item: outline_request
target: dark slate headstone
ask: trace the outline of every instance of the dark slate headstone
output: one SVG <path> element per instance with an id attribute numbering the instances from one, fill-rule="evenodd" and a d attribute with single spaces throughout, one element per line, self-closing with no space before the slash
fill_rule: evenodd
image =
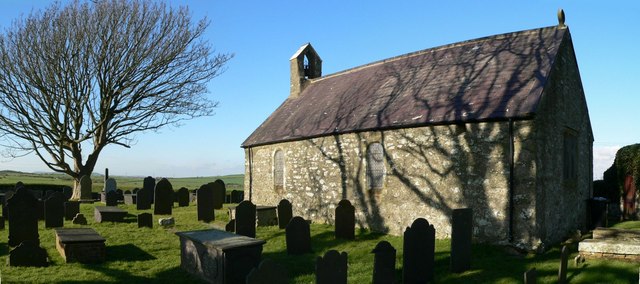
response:
<path id="1" fill-rule="evenodd" d="M 107 191 L 105 194 L 106 199 L 105 202 L 106 206 L 117 206 L 118 202 L 117 203 L 118 197 L 118 195 L 116 191 L 114 190 L 110 191 Z"/>
<path id="2" fill-rule="evenodd" d="M 136 206 L 137 210 L 146 210 L 151 208 L 151 203 L 152 193 L 153 189 L 143 188 L 137 191 Z"/>
<path id="3" fill-rule="evenodd" d="M 104 183 L 104 191 L 108 193 L 108 192 L 112 191 L 116 191 L 117 187 L 117 183 L 115 179 L 111 178 L 107 178 Z"/>
<path id="4" fill-rule="evenodd" d="M 197 216 L 198 220 L 201 220 L 205 222 L 210 222 L 215 220 L 215 212 L 213 206 L 213 184 L 209 183 L 201 186 L 197 191 L 197 198 L 196 202 L 197 206 Z"/>
<path id="5" fill-rule="evenodd" d="M 236 234 L 243 235 L 248 237 L 255 238 L 256 234 L 256 206 L 251 201 L 245 200 L 240 203 L 235 209 L 235 216 L 236 222 L 235 226 Z"/>
<path id="6" fill-rule="evenodd" d="M 285 283 L 290 283 L 287 275 L 287 271 L 273 261 L 269 259 L 265 259 L 255 268 L 250 271 L 246 278 L 246 284 L 262 284 Z"/>
<path id="7" fill-rule="evenodd" d="M 65 226 L 64 225 L 64 195 L 60 192 L 53 192 L 50 196 L 45 202 L 45 228 L 61 227 Z"/>
<path id="8" fill-rule="evenodd" d="M 316 264 L 316 284 L 347 284 L 347 259 L 348 257 L 346 252 L 339 253 L 338 251 L 334 250 L 328 250 L 324 255 L 324 257 L 317 257 Z"/>
<path id="9" fill-rule="evenodd" d="M 390 243 L 386 241 L 380 241 L 372 251 L 375 255 L 374 259 L 373 278 L 372 284 L 396 283 L 395 278 L 396 251 Z"/>
<path id="10" fill-rule="evenodd" d="M 279 202 L 277 209 L 278 219 L 279 228 L 281 229 L 285 229 L 287 225 L 292 218 L 292 206 L 290 202 L 286 199 L 284 199 Z"/>
<path id="11" fill-rule="evenodd" d="M 91 176 L 83 175 L 80 179 L 80 199 L 83 200 L 95 200 L 95 199 L 92 195 L 92 181 L 90 177 Z"/>
<path id="12" fill-rule="evenodd" d="M 355 209 L 352 205 L 349 200 L 343 199 L 338 204 L 335 210 L 335 236 L 336 238 L 352 240 L 355 238 Z"/>
<path id="13" fill-rule="evenodd" d="M 137 188 L 135 188 L 132 190 L 132 194 L 137 194 L 137 192 L 141 189 Z"/>
<path id="14" fill-rule="evenodd" d="M 155 179 L 153 177 L 149 176 L 143 179 L 143 189 L 148 189 L 150 193 L 150 196 L 148 196 L 149 200 L 149 204 L 153 203 L 155 199 L 154 194 L 155 194 L 154 191 L 156 183 Z"/>
<path id="15" fill-rule="evenodd" d="M 7 205 L 9 229 L 8 245 L 13 247 L 18 245 L 24 241 L 32 241 L 37 246 L 39 246 L 38 221 L 38 212 L 39 202 L 23 187 L 18 189 L 14 195 L 11 198 L 7 200 Z"/>
<path id="16" fill-rule="evenodd" d="M 166 178 L 162 178 L 156 185 L 155 189 L 154 212 L 155 215 L 172 215 L 173 198 L 173 189 L 171 184 Z"/>
<path id="17" fill-rule="evenodd" d="M 4 201 L 2 205 L 2 216 L 5 216 L 3 217 L 8 218 L 7 204 L 8 199 L 10 199 L 15 193 L 15 191 L 11 190 L 7 190 L 5 193 Z"/>
<path id="18" fill-rule="evenodd" d="M 427 220 L 423 218 L 419 218 L 414 221 L 412 225 L 405 230 L 403 241 L 403 283 L 425 283 L 433 281 L 434 277 L 435 251 L 435 228 L 429 224 Z"/>
<path id="19" fill-rule="evenodd" d="M 48 266 L 48 259 L 47 255 L 46 250 L 42 248 L 37 244 L 31 241 L 24 241 L 15 248 L 9 252 L 9 258 L 8 262 L 9 266 L 16 266 L 39 267 L 44 267 Z"/>
<path id="20" fill-rule="evenodd" d="M 235 232 L 235 219 L 231 219 L 225 226 L 225 231 L 230 232 Z"/>
<path id="21" fill-rule="evenodd" d="M 79 214 L 80 202 L 78 201 L 68 201 L 64 203 L 65 220 L 71 220 L 75 217 L 78 212 Z"/>
<path id="22" fill-rule="evenodd" d="M 213 183 L 213 205 L 214 209 L 222 209 L 226 194 L 226 187 L 223 181 L 219 179 L 214 182 Z"/>
<path id="23" fill-rule="evenodd" d="M 536 284 L 537 282 L 537 272 L 535 268 L 532 268 L 524 273 L 524 284 Z"/>
<path id="24" fill-rule="evenodd" d="M 566 283 L 567 267 L 569 251 L 567 247 L 568 246 L 563 246 L 561 250 L 561 254 L 560 265 L 558 273 L 558 284 L 562 284 Z"/>
<path id="25" fill-rule="evenodd" d="M 231 203 L 238 203 L 244 200 L 244 191 L 238 190 L 232 190 L 231 193 Z"/>
<path id="26" fill-rule="evenodd" d="M 87 225 L 87 220 L 83 213 L 77 213 L 74 217 L 72 221 L 73 224 Z"/>
<path id="27" fill-rule="evenodd" d="M 309 223 L 306 220 L 299 216 L 297 216 L 292 218 L 286 228 L 286 239 L 287 253 L 290 255 L 296 255 L 303 254 L 311 252 L 310 229 Z"/>
<path id="28" fill-rule="evenodd" d="M 450 268 L 452 272 L 457 273 L 463 272 L 471 268 L 472 230 L 472 217 L 473 213 L 471 208 L 465 208 L 461 209 L 454 209 L 452 213 L 451 245 Z"/>
<path id="29" fill-rule="evenodd" d="M 188 189 L 184 187 L 181 187 L 177 192 L 178 206 L 181 207 L 185 207 L 189 206 L 189 198 L 190 198 Z"/>
<path id="30" fill-rule="evenodd" d="M 124 197 L 124 194 L 122 190 L 120 189 L 116 189 L 117 197 L 117 201 L 123 201 Z"/>
<path id="31" fill-rule="evenodd" d="M 151 228 L 153 227 L 153 221 L 152 214 L 150 213 L 140 213 L 142 214 L 138 214 L 137 219 L 138 224 L 138 228 L 146 227 Z"/>
<path id="32" fill-rule="evenodd" d="M 62 192 L 65 198 L 65 201 L 67 201 L 72 198 L 73 193 L 73 189 L 71 187 L 67 186 L 64 186 Z"/>

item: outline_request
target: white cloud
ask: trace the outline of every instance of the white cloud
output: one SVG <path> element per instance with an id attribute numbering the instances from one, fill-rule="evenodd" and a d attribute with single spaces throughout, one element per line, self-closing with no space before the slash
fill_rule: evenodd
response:
<path id="1" fill-rule="evenodd" d="M 617 152 L 622 146 L 593 146 L 593 179 L 595 180 L 602 179 L 604 171 L 606 171 L 613 163 L 615 159 L 615 156 Z"/>

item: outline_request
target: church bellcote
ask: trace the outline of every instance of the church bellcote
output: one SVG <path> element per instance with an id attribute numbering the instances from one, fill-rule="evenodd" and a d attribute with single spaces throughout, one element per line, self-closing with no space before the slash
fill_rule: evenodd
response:
<path id="1" fill-rule="evenodd" d="M 304 89 L 307 80 L 321 77 L 321 71 L 322 61 L 309 42 L 307 43 L 298 49 L 298 50 L 290 59 L 291 84 L 290 87 L 290 98 L 297 98 Z"/>

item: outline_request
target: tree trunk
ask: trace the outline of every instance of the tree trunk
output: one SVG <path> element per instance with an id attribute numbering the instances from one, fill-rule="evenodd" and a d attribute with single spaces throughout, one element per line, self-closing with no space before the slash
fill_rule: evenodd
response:
<path id="1" fill-rule="evenodd" d="M 80 200 L 81 195 L 80 186 L 80 178 L 78 178 L 74 177 L 73 182 L 74 180 L 73 189 L 73 193 L 71 199 L 72 200 Z"/>

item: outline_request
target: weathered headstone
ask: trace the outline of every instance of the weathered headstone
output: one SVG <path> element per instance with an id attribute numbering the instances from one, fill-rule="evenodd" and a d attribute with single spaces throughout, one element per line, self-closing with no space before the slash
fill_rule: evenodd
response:
<path id="1" fill-rule="evenodd" d="M 189 192 L 187 188 L 183 187 L 181 187 L 177 192 L 178 206 L 181 207 L 185 207 L 189 206 Z"/>
<path id="2" fill-rule="evenodd" d="M 310 229 L 309 223 L 306 220 L 299 216 L 297 216 L 292 218 L 286 228 L 286 239 L 287 253 L 290 255 L 296 255 L 303 254 L 311 252 Z"/>
<path id="3" fill-rule="evenodd" d="M 566 283 L 567 267 L 569 251 L 567 247 L 568 246 L 563 246 L 561 250 L 561 254 L 560 265 L 558 273 L 558 284 L 562 284 Z"/>
<path id="4" fill-rule="evenodd" d="M 238 203 L 244 200 L 244 191 L 238 190 L 232 190 L 231 193 L 231 203 Z"/>
<path id="5" fill-rule="evenodd" d="M 230 232 L 235 232 L 235 219 L 231 219 L 225 226 L 225 231 Z"/>
<path id="6" fill-rule="evenodd" d="M 108 191 L 105 193 L 106 197 L 106 201 L 105 202 L 106 206 L 117 206 L 118 202 L 117 203 L 118 196 L 116 195 L 118 195 L 115 190 L 111 190 L 113 191 Z"/>
<path id="7" fill-rule="evenodd" d="M 168 217 L 170 218 L 160 218 L 158 221 L 159 225 L 163 226 L 164 227 L 169 227 L 175 225 L 175 219 L 172 217 Z"/>
<path id="8" fill-rule="evenodd" d="M 67 201 L 72 198 L 73 193 L 73 189 L 71 187 L 67 186 L 65 186 L 64 188 L 63 186 L 62 192 L 65 198 L 65 201 Z"/>
<path id="9" fill-rule="evenodd" d="M 92 181 L 90 177 L 90 176 L 85 175 L 80 178 L 80 199 L 83 200 L 91 200 L 93 199 L 92 192 Z"/>
<path id="10" fill-rule="evenodd" d="M 71 220 L 75 217 L 78 212 L 79 214 L 79 205 L 80 205 L 79 201 L 68 201 L 64 203 L 65 220 Z"/>
<path id="11" fill-rule="evenodd" d="M 255 238 L 256 234 L 256 206 L 251 201 L 245 200 L 240 203 L 235 209 L 235 216 L 236 222 L 235 226 L 236 234 L 243 235 L 248 237 Z"/>
<path id="12" fill-rule="evenodd" d="M 143 210 L 150 209 L 151 207 L 151 203 L 150 198 L 152 197 L 152 193 L 153 189 L 149 189 L 145 187 L 143 187 L 143 188 L 137 191 L 136 206 L 137 210 Z"/>
<path id="13" fill-rule="evenodd" d="M 201 186 L 197 192 L 197 198 L 196 202 L 197 206 L 197 216 L 198 220 L 201 220 L 205 222 L 210 222 L 215 220 L 215 212 L 213 206 L 213 184 L 209 183 Z"/>
<path id="14" fill-rule="evenodd" d="M 48 260 L 46 250 L 42 248 L 36 243 L 27 239 L 26 241 L 22 242 L 15 248 L 9 252 L 9 258 L 8 262 L 9 266 L 16 266 L 39 267 L 44 267 L 48 266 Z"/>
<path id="15" fill-rule="evenodd" d="M 246 284 L 263 284 L 284 283 L 288 283 L 289 281 L 286 270 L 276 263 L 269 259 L 264 259 L 259 265 L 259 266 L 250 271 L 246 278 Z"/>
<path id="16" fill-rule="evenodd" d="M 141 189 L 137 188 L 135 188 L 132 190 L 132 194 L 137 194 L 137 192 Z"/>
<path id="17" fill-rule="evenodd" d="M 107 193 L 111 191 L 116 191 L 117 187 L 117 183 L 115 179 L 111 178 L 107 178 L 105 181 L 104 186 L 104 191 Z"/>
<path id="18" fill-rule="evenodd" d="M 154 212 L 155 215 L 172 215 L 173 198 L 173 189 L 171 184 L 166 178 L 162 178 L 156 185 L 155 189 Z"/>
<path id="19" fill-rule="evenodd" d="M 75 217 L 73 218 L 72 223 L 74 224 L 87 225 L 87 220 L 83 213 L 77 213 Z"/>
<path id="20" fill-rule="evenodd" d="M 64 225 L 64 195 L 60 192 L 53 192 L 50 196 L 45 202 L 45 228 L 61 227 L 65 226 Z"/>
<path id="21" fill-rule="evenodd" d="M 117 201 L 123 201 L 124 197 L 124 194 L 122 190 L 120 189 L 116 189 L 117 197 Z"/>
<path id="22" fill-rule="evenodd" d="M 9 228 L 8 245 L 13 247 L 18 245 L 24 241 L 32 241 L 37 246 L 39 246 L 38 221 L 38 209 L 39 203 L 24 187 L 20 187 L 11 198 L 7 200 L 8 222 Z"/>
<path id="23" fill-rule="evenodd" d="M 3 217 L 8 218 L 7 203 L 8 199 L 10 199 L 15 193 L 15 191 L 13 190 L 7 190 L 5 193 L 4 201 L 2 205 L 2 216 L 5 216 Z"/>
<path id="24" fill-rule="evenodd" d="M 472 231 L 472 217 L 473 213 L 471 208 L 463 208 L 461 209 L 454 209 L 452 213 L 451 246 L 450 268 L 452 272 L 457 273 L 463 272 L 471 268 Z"/>
<path id="25" fill-rule="evenodd" d="M 154 178 L 150 176 L 147 177 L 143 179 L 143 187 L 144 189 L 148 189 L 150 193 L 150 196 L 148 196 L 149 200 L 149 204 L 153 203 L 155 199 L 154 193 L 156 182 Z"/>
<path id="26" fill-rule="evenodd" d="M 395 278 L 396 251 L 390 243 L 386 241 L 380 241 L 372 251 L 375 255 L 374 259 L 373 278 L 372 284 L 396 283 Z"/>
<path id="27" fill-rule="evenodd" d="M 281 229 L 285 229 L 287 225 L 292 218 L 292 206 L 290 202 L 286 199 L 282 199 L 279 203 L 277 208 L 278 220 L 279 228 Z"/>
<path id="28" fill-rule="evenodd" d="M 316 264 L 316 284 L 347 284 L 347 259 L 348 257 L 346 252 L 339 253 L 338 251 L 334 250 L 330 250 L 325 253 L 323 257 L 317 257 Z"/>
<path id="29" fill-rule="evenodd" d="M 146 227 L 151 228 L 153 227 L 153 221 L 152 214 L 148 213 L 140 213 L 142 214 L 138 214 L 137 219 L 138 224 L 138 228 Z"/>
<path id="30" fill-rule="evenodd" d="M 535 268 L 532 268 L 524 273 L 524 284 L 536 284 L 537 280 L 537 273 Z"/>
<path id="31" fill-rule="evenodd" d="M 217 179 L 217 180 L 213 182 L 213 194 L 214 198 L 213 201 L 213 205 L 214 209 L 222 209 L 225 198 L 226 192 L 226 187 L 223 181 L 219 179 Z"/>
<path id="32" fill-rule="evenodd" d="M 433 281 L 434 277 L 435 251 L 435 228 L 429 224 L 427 220 L 423 218 L 418 218 L 412 223 L 411 227 L 407 227 L 404 233 L 403 244 L 403 283 L 425 283 Z"/>
<path id="33" fill-rule="evenodd" d="M 355 238 L 355 209 L 352 205 L 349 200 L 343 199 L 338 204 L 335 210 L 335 236 L 336 238 L 352 240 Z"/>

